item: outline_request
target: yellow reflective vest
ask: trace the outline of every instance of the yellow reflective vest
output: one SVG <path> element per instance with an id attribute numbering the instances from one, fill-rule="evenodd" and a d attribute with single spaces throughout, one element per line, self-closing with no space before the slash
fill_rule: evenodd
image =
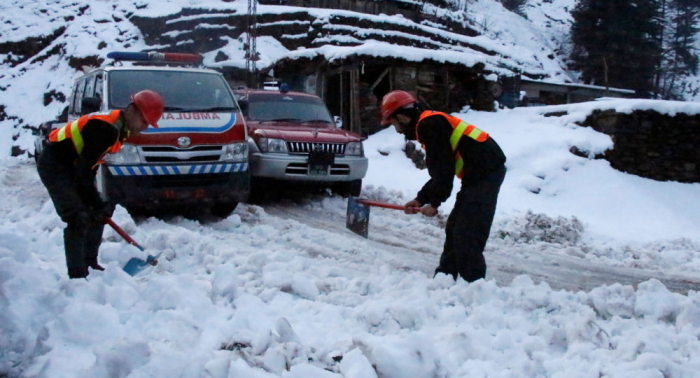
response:
<path id="1" fill-rule="evenodd" d="M 442 112 L 430 111 L 425 111 L 420 115 L 416 129 L 416 138 L 420 143 L 419 124 L 425 118 L 434 115 L 440 115 L 446 118 L 452 127 L 453 128 L 453 132 L 450 138 L 450 142 L 456 163 L 455 164 L 455 174 L 458 178 L 462 178 L 463 174 L 463 169 L 464 163 L 462 158 L 457 149 L 459 142 L 464 135 L 478 142 L 483 142 L 488 140 L 489 136 L 487 133 L 467 123 L 460 118 L 454 117 Z"/>
<path id="2" fill-rule="evenodd" d="M 107 114 L 91 114 L 85 115 L 74 121 L 69 123 L 61 128 L 52 131 L 49 136 L 49 142 L 60 142 L 67 139 L 71 139 L 78 155 L 81 155 L 84 147 L 84 143 L 81 132 L 84 127 L 89 121 L 94 119 L 103 121 L 111 125 L 115 125 L 119 118 L 120 114 L 120 110 L 115 110 Z M 122 143 L 117 140 L 113 146 L 106 152 L 115 153 L 121 148 Z"/>

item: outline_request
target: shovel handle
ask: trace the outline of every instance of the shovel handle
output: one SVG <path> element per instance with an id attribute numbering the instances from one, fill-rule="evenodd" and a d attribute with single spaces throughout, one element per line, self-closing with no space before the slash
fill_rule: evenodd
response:
<path id="1" fill-rule="evenodd" d="M 395 204 L 394 204 L 378 201 L 362 199 L 357 200 L 357 203 L 358 202 L 368 206 L 372 206 L 390 209 L 400 210 L 404 210 L 406 206 Z"/>
<path id="2" fill-rule="evenodd" d="M 130 244 L 136 247 L 141 251 L 145 251 L 146 250 L 137 243 L 124 231 L 115 223 L 112 221 L 110 217 L 104 217 L 104 222 L 109 225 L 121 236 Z"/>

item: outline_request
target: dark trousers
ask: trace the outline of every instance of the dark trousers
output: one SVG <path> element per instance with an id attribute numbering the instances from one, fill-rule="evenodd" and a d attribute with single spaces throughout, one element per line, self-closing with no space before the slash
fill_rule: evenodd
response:
<path id="1" fill-rule="evenodd" d="M 90 218 L 90 206 L 84 199 L 87 195 L 84 188 L 80 188 L 72 165 L 64 164 L 56 161 L 53 151 L 47 147 L 40 157 L 37 168 L 41 181 L 47 189 L 58 214 L 67 225 L 64 231 L 64 244 L 67 267 L 70 270 L 84 267 L 97 262 L 98 250 L 102 240 L 104 224 Z"/>
<path id="2" fill-rule="evenodd" d="M 488 239 L 495 212 L 498 194 L 505 175 L 505 166 L 488 176 L 475 182 L 463 182 L 453 209 L 448 218 L 446 226 L 446 239 L 443 252 L 436 273 L 445 273 L 451 275 L 456 279 L 458 275 L 468 282 L 472 282 L 485 277 L 486 273 L 486 265 L 483 252 Z"/>

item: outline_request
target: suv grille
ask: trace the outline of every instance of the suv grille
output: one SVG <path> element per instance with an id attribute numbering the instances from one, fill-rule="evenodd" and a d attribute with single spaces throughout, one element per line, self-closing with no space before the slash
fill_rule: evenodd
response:
<path id="1" fill-rule="evenodd" d="M 179 148 L 171 146 L 145 146 L 140 148 L 141 155 L 144 161 L 148 163 L 166 163 L 189 162 L 217 162 L 221 160 L 223 150 L 223 146 L 198 146 L 190 148 Z"/>
<path id="2" fill-rule="evenodd" d="M 344 154 L 345 148 L 345 144 L 339 143 L 324 143 L 302 142 L 287 142 L 288 151 L 291 153 L 308 153 L 312 151 L 327 152 L 338 154 Z"/>

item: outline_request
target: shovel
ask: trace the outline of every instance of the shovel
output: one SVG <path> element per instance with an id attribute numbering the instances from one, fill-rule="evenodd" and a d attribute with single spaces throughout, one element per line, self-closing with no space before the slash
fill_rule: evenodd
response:
<path id="1" fill-rule="evenodd" d="M 159 254 L 155 256 L 149 254 L 146 260 L 134 257 L 127 262 L 123 268 L 125 272 L 132 276 L 135 275 L 150 265 L 154 266 L 158 263 L 157 258 L 161 255 Z M 104 217 L 104 222 L 109 225 L 130 244 L 136 247 L 142 252 L 146 250 L 137 243 L 124 231 L 108 217 Z"/>
<path id="2" fill-rule="evenodd" d="M 348 200 L 346 222 L 346 227 L 353 232 L 368 239 L 368 228 L 369 222 L 370 206 L 382 207 L 383 208 L 399 210 L 404 210 L 404 205 L 392 204 L 378 201 L 363 199 L 357 199 L 353 197 L 349 197 Z"/>

